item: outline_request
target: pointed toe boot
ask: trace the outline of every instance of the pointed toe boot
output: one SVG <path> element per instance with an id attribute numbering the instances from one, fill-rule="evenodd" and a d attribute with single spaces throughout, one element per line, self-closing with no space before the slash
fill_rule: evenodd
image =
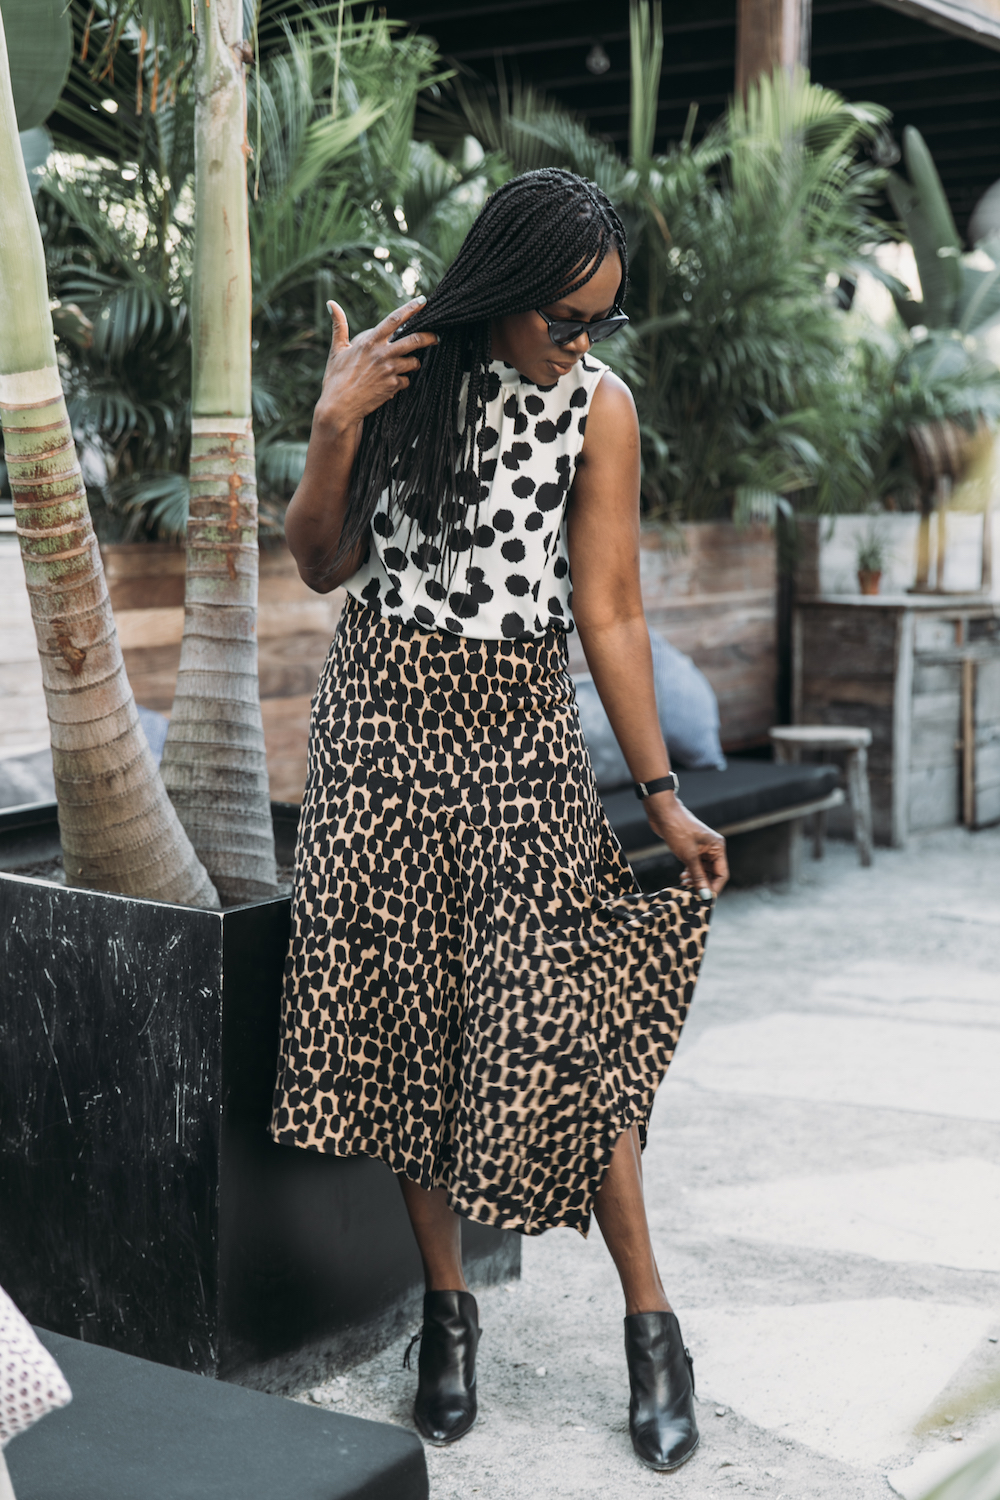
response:
<path id="1" fill-rule="evenodd" d="M 420 1338 L 418 1391 L 414 1407 L 414 1421 L 421 1435 L 434 1446 L 444 1446 L 464 1436 L 474 1424 L 477 1414 L 476 1374 L 475 1365 L 480 1332 L 476 1302 L 471 1293 L 460 1291 L 434 1291 L 425 1293 L 423 1325 Z"/>
<path id="2" fill-rule="evenodd" d="M 673 1312 L 652 1312 L 625 1316 L 625 1346 L 631 1386 L 630 1433 L 635 1452 L 642 1462 L 652 1469 L 663 1472 L 678 1468 L 692 1456 L 700 1440 L 694 1409 L 694 1385 L 693 1360 L 684 1345 L 677 1317 Z"/>

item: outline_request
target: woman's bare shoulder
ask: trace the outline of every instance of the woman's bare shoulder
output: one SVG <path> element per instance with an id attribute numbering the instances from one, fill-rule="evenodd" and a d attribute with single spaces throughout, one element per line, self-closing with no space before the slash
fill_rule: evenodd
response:
<path id="1" fill-rule="evenodd" d="M 638 420 L 634 400 L 629 388 L 621 378 L 609 370 L 604 373 L 595 390 L 590 405 L 581 457 L 584 462 L 593 462 L 599 455 L 603 459 L 615 452 L 633 449 L 639 442 Z"/>

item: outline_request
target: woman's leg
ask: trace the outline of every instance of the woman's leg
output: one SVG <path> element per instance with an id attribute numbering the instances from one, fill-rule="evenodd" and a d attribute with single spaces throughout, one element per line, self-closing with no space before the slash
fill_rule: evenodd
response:
<path id="1" fill-rule="evenodd" d="M 477 1403 L 475 1365 L 480 1332 L 476 1302 L 467 1287 L 462 1266 L 460 1220 L 448 1207 L 444 1189 L 424 1190 L 401 1175 L 399 1181 L 423 1263 L 426 1284 L 418 1361 L 418 1388 L 414 1406 L 414 1419 L 420 1434 L 437 1447 L 461 1438 L 476 1421 Z"/>
<path id="2" fill-rule="evenodd" d="M 663 1288 L 652 1247 L 646 1215 L 643 1193 L 641 1157 L 637 1127 L 633 1126 L 618 1138 L 610 1165 L 595 1198 L 594 1211 L 603 1236 L 620 1276 L 626 1302 L 626 1314 L 669 1311 L 670 1306 Z"/>
<path id="3" fill-rule="evenodd" d="M 400 1175 L 398 1179 L 423 1263 L 427 1291 L 467 1291 L 462 1262 L 460 1218 L 448 1208 L 444 1188 L 424 1189 Z"/>

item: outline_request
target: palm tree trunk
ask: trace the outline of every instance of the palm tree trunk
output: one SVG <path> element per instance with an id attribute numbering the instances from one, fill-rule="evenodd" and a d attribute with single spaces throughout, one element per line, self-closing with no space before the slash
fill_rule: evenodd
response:
<path id="1" fill-rule="evenodd" d="M 42 245 L 19 144 L 3 26 L 0 15 L 0 391 L 0 415 L 18 534 L 40 655 L 50 726 L 64 863 L 69 883 L 192 905 L 218 906 L 218 897 L 170 805 L 140 724 L 125 670 L 57 368 Z"/>
<path id="2" fill-rule="evenodd" d="M 197 0 L 197 24 L 194 270 L 192 296 L 193 346 L 193 410 L 184 634 L 179 677 L 163 761 L 164 781 L 184 825 L 226 904 L 277 894 L 274 846 L 257 673 L 256 611 L 258 575 L 256 482 L 251 412 L 251 281 L 246 182 L 246 109 L 241 36 L 241 0 Z"/>

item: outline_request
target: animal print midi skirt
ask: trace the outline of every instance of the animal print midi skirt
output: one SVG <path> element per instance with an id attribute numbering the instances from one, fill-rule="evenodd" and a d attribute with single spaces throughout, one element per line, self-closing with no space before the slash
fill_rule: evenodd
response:
<path id="1" fill-rule="evenodd" d="M 650 897 L 640 893 L 601 807 L 577 713 L 563 631 L 528 640 L 482 641 L 400 625 L 349 599 L 314 700 L 307 779 L 299 831 L 273 1135 L 282 1144 L 333 1154 L 373 1156 L 425 1188 L 443 1186 L 454 1211 L 477 1221 L 534 1235 L 559 1224 L 587 1232 L 593 1199 L 619 1135 L 635 1123 L 643 1141 L 654 1096 L 670 1062 L 691 999 L 708 929 L 710 903 L 678 888 Z"/>

